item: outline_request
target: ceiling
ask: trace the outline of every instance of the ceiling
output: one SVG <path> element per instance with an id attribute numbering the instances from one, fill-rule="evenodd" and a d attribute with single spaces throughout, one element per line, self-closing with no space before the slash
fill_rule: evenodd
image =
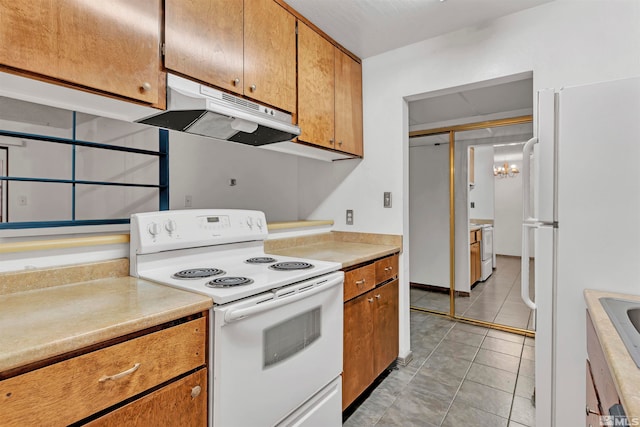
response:
<path id="1" fill-rule="evenodd" d="M 473 89 L 464 89 L 442 95 L 430 97 L 409 102 L 409 119 L 410 131 L 431 129 L 498 119 L 530 115 L 533 111 L 533 85 L 532 77 L 520 80 L 514 81 Z M 518 125 L 504 126 L 470 131 L 456 132 L 456 141 L 467 141 L 471 144 L 502 144 L 529 140 L 533 132 L 532 123 Z M 442 134 L 410 139 L 410 146 L 429 145 L 447 143 L 449 138 L 448 134 Z"/>
<path id="2" fill-rule="evenodd" d="M 347 49 L 361 58 L 365 58 L 440 35 L 470 26 L 474 26 L 493 19 L 546 3 L 553 0 L 365 0 L 287 0 L 287 3 Z"/>

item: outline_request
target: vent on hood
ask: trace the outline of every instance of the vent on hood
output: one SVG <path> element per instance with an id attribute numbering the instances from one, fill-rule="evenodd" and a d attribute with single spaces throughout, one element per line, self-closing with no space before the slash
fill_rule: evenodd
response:
<path id="1" fill-rule="evenodd" d="M 300 129 L 291 123 L 292 115 L 211 88 L 174 75 L 167 75 L 167 110 L 140 120 L 138 122 L 173 130 L 251 145 L 258 146 L 291 140 L 300 134 Z"/>

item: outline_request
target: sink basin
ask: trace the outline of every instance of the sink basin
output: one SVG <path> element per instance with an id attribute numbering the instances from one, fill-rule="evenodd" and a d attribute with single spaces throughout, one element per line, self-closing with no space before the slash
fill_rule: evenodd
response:
<path id="1" fill-rule="evenodd" d="M 627 312 L 628 318 L 629 316 L 630 321 L 638 333 L 640 333 L 640 307 L 638 308 L 633 308 L 628 310 Z"/>
<path id="2" fill-rule="evenodd" d="M 617 331 L 635 363 L 640 369 L 640 302 L 614 298 L 600 298 L 600 302 L 607 313 Z"/>

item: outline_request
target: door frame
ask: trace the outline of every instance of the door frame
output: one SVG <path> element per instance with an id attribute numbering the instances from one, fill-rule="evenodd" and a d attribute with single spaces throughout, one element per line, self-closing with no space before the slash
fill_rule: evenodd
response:
<path id="1" fill-rule="evenodd" d="M 449 233 L 449 256 L 450 260 L 449 273 L 450 287 L 449 294 L 450 300 L 449 313 L 410 305 L 410 309 L 443 316 L 459 321 L 476 325 L 518 334 L 530 337 L 535 337 L 535 332 L 530 330 L 495 323 L 456 315 L 455 310 L 455 199 L 455 133 L 465 131 L 481 129 L 491 127 L 498 127 L 529 123 L 533 122 L 533 115 L 524 115 L 510 118 L 491 120 L 438 128 L 414 131 L 409 132 L 409 139 L 431 135 L 449 134 Z"/>

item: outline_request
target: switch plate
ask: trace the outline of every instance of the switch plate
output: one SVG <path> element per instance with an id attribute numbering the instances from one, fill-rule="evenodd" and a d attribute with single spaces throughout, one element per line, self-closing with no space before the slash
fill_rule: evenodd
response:
<path id="1" fill-rule="evenodd" d="M 391 192 L 384 192 L 383 203 L 383 207 L 386 208 L 391 208 L 392 206 Z"/>
<path id="2" fill-rule="evenodd" d="M 353 210 L 346 210 L 346 224 L 349 225 L 353 225 Z"/>
<path id="3" fill-rule="evenodd" d="M 184 203 L 184 207 L 192 207 L 192 196 L 190 195 L 185 195 Z"/>

